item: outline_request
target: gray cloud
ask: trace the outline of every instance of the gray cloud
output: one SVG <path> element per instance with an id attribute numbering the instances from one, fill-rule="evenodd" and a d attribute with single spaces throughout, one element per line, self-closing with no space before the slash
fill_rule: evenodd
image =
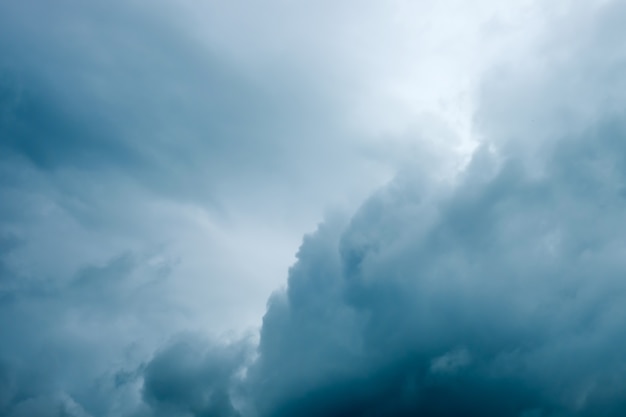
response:
<path id="1" fill-rule="evenodd" d="M 186 8 L 174 13 L 166 2 L 109 3 L 105 8 L 94 2 L 64 2 L 54 7 L 38 0 L 31 0 L 18 4 L 8 3 L 2 6 L 0 77 L 0 128 L 3 165 L 15 164 L 21 170 L 34 168 L 47 175 L 47 192 L 53 189 L 72 216 L 89 216 L 89 222 L 112 223 L 110 214 L 116 204 L 129 198 L 120 191 L 133 186 L 139 200 L 158 198 L 199 205 L 220 221 L 230 221 L 243 206 L 255 204 L 260 215 L 279 225 L 285 220 L 302 228 L 312 225 L 321 212 L 319 201 L 334 203 L 346 198 L 346 188 L 358 188 L 363 178 L 379 178 L 381 169 L 361 155 L 346 139 L 349 135 L 340 118 L 341 93 L 333 94 L 319 68 L 296 68 L 285 58 L 262 70 L 235 60 L 220 45 L 219 33 L 208 39 L 198 39 L 193 26 L 185 27 Z M 20 189 L 29 187 L 12 169 L 6 180 L 21 181 Z M 209 17 L 227 14 L 227 6 L 218 4 Z M 93 189 L 102 188 L 113 195 L 100 195 Z M 76 200 L 88 206 L 87 210 L 70 203 Z M 327 168 L 324 176 L 317 168 L 323 164 Z"/>
<path id="2" fill-rule="evenodd" d="M 241 63 L 219 44 L 226 33 L 213 33 L 206 38 L 199 37 L 186 7 L 175 8 L 166 2 L 110 2 L 105 6 L 92 2 L 63 1 L 53 7 L 43 0 L 0 4 L 0 233 L 23 242 L 2 263 L 5 274 L 33 280 L 69 280 L 80 268 L 103 264 L 123 254 L 161 251 L 160 255 L 179 266 L 166 286 L 174 287 L 171 297 L 186 298 L 184 306 L 208 316 L 222 332 L 228 326 L 213 318 L 226 310 L 232 324 L 246 326 L 258 323 L 266 295 L 282 280 L 281 272 L 292 262 L 295 244 L 304 230 L 311 229 L 328 204 L 352 202 L 370 186 L 366 179 L 381 177 L 372 164 L 342 139 L 348 136 L 334 110 L 340 106 L 316 68 L 288 66 L 286 57 L 261 70 L 253 63 Z M 217 20 L 228 12 L 225 4 L 218 4 L 213 12 L 193 11 Z M 256 257 L 254 264 L 231 260 L 240 257 Z M 263 251 L 255 248 L 261 241 L 266 243 Z M 249 291 L 237 291 L 243 284 Z M 208 303 L 199 296 L 207 293 Z M 237 303 L 246 308 L 230 308 Z"/>
<path id="3" fill-rule="evenodd" d="M 370 198 L 344 227 L 329 221 L 303 243 L 295 266 L 291 269 L 288 290 L 273 297 L 264 320 L 258 359 L 249 372 L 253 403 L 262 416 L 314 415 L 335 416 L 424 415 L 431 416 L 473 415 L 488 416 L 618 416 L 626 412 L 626 359 L 621 349 L 626 315 L 624 304 L 624 186 L 626 167 L 623 157 L 624 117 L 620 106 L 625 100 L 613 88 L 621 83 L 622 45 L 614 43 L 617 24 L 626 9 L 615 2 L 596 10 L 574 9 L 554 23 L 567 28 L 553 37 L 573 35 L 567 25 L 586 14 L 585 25 L 570 42 L 547 40 L 536 48 L 540 71 L 503 68 L 506 77 L 485 80 L 479 121 L 488 142 L 476 151 L 471 162 L 454 186 L 430 185 L 407 175 Z"/>
<path id="4" fill-rule="evenodd" d="M 511 155 L 486 179 L 467 178 L 449 195 L 431 199 L 425 191 L 415 193 L 413 181 L 371 198 L 340 235 L 331 239 L 324 228 L 303 245 L 285 297 L 270 304 L 262 332 L 259 361 L 253 366 L 251 383 L 255 385 L 261 415 L 473 415 L 516 416 L 536 410 L 539 415 L 622 415 L 625 384 L 622 328 L 626 319 L 622 273 L 624 266 L 623 194 L 615 184 L 625 178 L 623 165 L 611 183 L 585 164 L 611 165 L 616 151 L 612 136 L 592 136 L 560 146 L 546 162 L 545 176 L 537 180 Z M 476 158 L 469 170 L 484 170 L 486 162 Z M 580 178 L 594 185 L 595 191 L 579 184 Z M 577 176 L 569 171 L 575 154 Z"/>
<path id="5" fill-rule="evenodd" d="M 232 404 L 232 390 L 237 372 L 245 362 L 246 354 L 246 345 L 240 343 L 226 346 L 209 346 L 204 342 L 188 338 L 178 341 L 157 354 L 147 365 L 144 372 L 143 396 L 146 402 L 155 410 L 157 415 L 226 416 L 240 416 Z"/>
<path id="6" fill-rule="evenodd" d="M 146 266 L 146 259 L 125 254 L 102 266 L 85 268 L 66 283 L 53 280 L 32 282 L 25 277 L 8 276 L 3 278 L 16 280 L 12 288 L 5 288 L 0 299 L 0 330 L 9 342 L 0 346 L 1 376 L 3 396 L 0 405 L 0 415 L 40 415 L 38 410 L 47 415 L 99 415 L 126 411 L 135 404 L 133 391 L 127 386 L 120 388 L 114 384 L 116 375 L 140 365 L 151 352 L 151 346 L 162 342 L 162 337 L 155 337 L 158 329 L 167 328 L 176 320 L 176 311 L 162 294 L 158 279 L 167 275 L 167 265 Z M 151 281 L 143 281 L 147 275 Z M 154 298 L 161 300 L 155 305 Z M 133 338 L 134 344 L 127 344 Z"/>
<path id="7" fill-rule="evenodd" d="M 12 342 L 0 345 L 0 415 L 160 417 L 169 415 L 254 417 L 303 416 L 622 416 L 626 411 L 626 358 L 622 352 L 626 320 L 623 275 L 626 265 L 624 123 L 621 70 L 626 58 L 620 39 L 625 8 L 619 1 L 593 7 L 571 3 L 562 15 L 552 16 L 553 28 L 529 55 L 493 68 L 484 78 L 475 124 L 484 141 L 454 182 L 436 181 L 429 167 L 408 169 L 371 197 L 352 216 L 331 215 L 302 243 L 285 288 L 270 296 L 256 352 L 248 339 L 227 342 L 172 335 L 184 328 L 185 311 L 171 294 L 181 259 L 158 245 L 194 225 L 163 208 L 173 201 L 192 201 L 192 207 L 212 207 L 225 188 L 246 177 L 252 185 L 271 184 L 271 175 L 316 175 L 334 137 L 290 143 L 297 130 L 315 137 L 326 130 L 310 126 L 333 119 L 308 89 L 292 91 L 278 80 L 250 81 L 245 72 L 216 52 L 198 54 L 175 28 L 165 30 L 159 12 L 149 18 L 130 9 L 105 11 L 90 2 L 65 15 L 36 2 L 4 8 L 3 40 L 26 24 L 28 37 L 2 43 L 2 155 L 0 266 L 0 333 Z M 32 7 L 65 24 L 41 29 L 29 18 Z M 217 283 L 206 294 L 208 305 L 219 300 Z M 152 232 L 155 218 L 172 224 Z M 230 319 L 214 313 L 213 324 Z M 275 169 L 266 180 L 263 172 L 268 165 Z M 49 63 L 39 72 L 37 59 Z M 297 96 L 309 103 L 299 108 Z"/>

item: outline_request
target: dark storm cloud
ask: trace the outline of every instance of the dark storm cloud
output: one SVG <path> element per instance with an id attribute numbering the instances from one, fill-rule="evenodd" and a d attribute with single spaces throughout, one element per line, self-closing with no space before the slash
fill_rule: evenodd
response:
<path id="1" fill-rule="evenodd" d="M 144 372 L 143 397 L 157 415 L 189 415 L 194 417 L 211 416 L 223 416 L 234 417 L 239 415 L 232 405 L 233 389 L 237 373 L 245 362 L 249 348 L 245 343 L 222 346 L 208 344 L 188 337 L 177 341 L 156 355 L 147 365 Z"/>
<path id="2" fill-rule="evenodd" d="M 592 13 L 584 7 L 556 20 L 566 28 L 539 46 L 537 70 L 500 68 L 506 76 L 485 81 L 479 120 L 487 138 L 455 186 L 432 186 L 407 174 L 371 198 L 345 226 L 329 221 L 304 241 L 290 276 L 287 290 L 271 298 L 262 329 L 258 359 L 247 374 L 252 403 L 261 416 L 592 416 L 622 416 L 626 411 L 626 357 L 621 347 L 626 341 L 626 283 L 623 278 L 626 270 L 626 119 L 622 110 L 626 99 L 617 87 L 624 82 L 625 49 L 617 35 L 626 7 L 614 2 Z M 575 33 L 569 25 L 584 29 Z"/>
<path id="3" fill-rule="evenodd" d="M 611 136 L 590 136 L 561 145 L 548 160 L 544 178 L 536 179 L 511 155 L 486 179 L 468 177 L 458 189 L 441 198 L 429 198 L 426 190 L 415 193 L 413 181 L 371 198 L 341 234 L 324 227 L 303 244 L 286 293 L 271 303 L 264 322 L 259 359 L 250 372 L 261 415 L 280 416 L 294 415 L 357 416 L 408 415 L 443 416 L 466 415 L 487 416 L 552 415 L 621 415 L 625 412 L 626 360 L 620 347 L 626 340 L 622 329 L 626 324 L 624 269 L 626 201 L 618 184 L 626 179 L 626 165 L 614 161 L 618 149 Z M 617 170 L 610 182 L 590 166 L 597 164 Z M 484 170 L 489 162 L 476 157 L 469 170 Z"/>
<path id="4" fill-rule="evenodd" d="M 155 349 L 174 309 L 160 305 L 164 298 L 153 279 L 169 275 L 169 264 L 132 254 L 109 257 L 107 262 L 81 267 L 72 276 L 29 276 L 13 255 L 25 242 L 23 228 L 15 227 L 15 219 L 29 219 L 17 203 L 6 200 L 0 207 L 7 221 L 0 242 L 0 335 L 10 335 L 0 347 L 0 414 L 10 416 L 227 416 L 231 417 L 344 416 L 358 417 L 405 416 L 617 417 L 626 414 L 626 298 L 626 121 L 619 86 L 623 85 L 626 50 L 621 41 L 626 8 L 618 1 L 595 10 L 578 6 L 554 20 L 555 29 L 528 59 L 537 64 L 517 69 L 505 64 L 485 78 L 477 120 L 485 140 L 454 184 L 442 184 L 408 170 L 365 202 L 352 218 L 335 216 L 322 223 L 316 232 L 305 237 L 285 289 L 270 297 L 255 358 L 248 342 L 220 343 L 181 337 Z M 188 83 L 201 77 L 187 66 L 197 58 L 160 37 L 154 45 L 123 32 L 114 41 L 126 45 L 122 53 L 147 57 L 131 65 L 113 48 L 66 47 L 70 72 L 34 73 L 25 50 L 41 41 L 39 36 L 2 45 L 6 50 L 2 120 L 6 167 L 21 167 L 25 159 L 34 171 L 51 173 L 71 167 L 90 172 L 118 168 L 168 191 L 156 178 L 170 177 L 175 184 L 181 158 L 179 143 L 169 142 L 167 128 L 184 130 L 190 123 L 220 137 L 239 139 L 265 123 L 265 93 L 252 92 L 220 64 L 200 65 L 197 73 L 212 73 L 202 89 Z M 283 143 L 233 142 L 205 145 L 195 129 L 182 159 L 192 164 L 203 150 L 218 149 L 202 161 L 237 165 Z M 15 190 L 26 177 L 33 190 L 46 189 L 45 181 L 27 169 L 4 169 L 13 175 L 3 182 L 5 195 L 29 199 Z M 85 68 L 92 79 L 66 95 L 60 91 Z M 175 81 L 149 99 L 143 94 L 166 79 L 163 68 L 171 68 Z M 215 105 L 210 92 L 218 92 L 227 109 L 205 114 L 198 104 Z M 127 86 L 128 94 L 106 95 L 111 84 Z M 70 16 L 69 30 L 92 34 Z M 244 149 L 223 160 L 222 146 Z M 137 151 L 146 136 L 155 152 Z M 177 57 L 174 63 L 160 54 L 161 45 Z M 137 107 L 148 109 L 139 117 L 124 118 Z M 94 7 L 89 22 L 96 23 L 101 11 Z M 255 116 L 232 116 L 239 107 Z M 57 65 L 67 62 L 50 51 Z M 66 219 L 51 208 L 52 219 Z M 209 98 L 194 100 L 196 90 Z M 15 27 L 26 22 L 7 19 Z M 42 145 L 48 134 L 56 140 Z M 167 123 L 159 118 L 174 113 Z M 148 76 L 150 66 L 161 68 Z M 81 109 L 86 101 L 96 107 Z"/>

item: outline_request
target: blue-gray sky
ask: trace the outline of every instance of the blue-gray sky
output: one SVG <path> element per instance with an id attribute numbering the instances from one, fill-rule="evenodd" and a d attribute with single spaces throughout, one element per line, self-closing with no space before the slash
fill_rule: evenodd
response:
<path id="1" fill-rule="evenodd" d="M 625 2 L 619 1 L 439 1 L 226 1 L 216 0 L 107 2 L 22 0 L 0 2 L 0 416 L 88 417 L 477 416 L 545 417 L 622 416 L 626 413 L 626 355 L 623 351 L 626 323 L 626 94 Z"/>

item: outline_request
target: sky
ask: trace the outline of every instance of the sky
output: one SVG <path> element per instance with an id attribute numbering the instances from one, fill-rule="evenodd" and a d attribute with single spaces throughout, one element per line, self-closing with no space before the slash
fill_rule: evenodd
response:
<path id="1" fill-rule="evenodd" d="M 410 1 L 168 0 L 57 0 L 0 1 L 0 417 L 377 417 L 381 416 L 586 417 L 626 415 L 626 232 L 626 2 L 613 0 Z"/>

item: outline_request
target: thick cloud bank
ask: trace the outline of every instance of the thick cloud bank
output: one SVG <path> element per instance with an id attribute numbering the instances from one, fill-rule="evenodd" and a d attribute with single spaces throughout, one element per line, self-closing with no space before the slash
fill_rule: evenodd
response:
<path id="1" fill-rule="evenodd" d="M 331 215 L 314 233 L 305 237 L 284 289 L 270 297 L 257 346 L 248 340 L 228 344 L 208 343 L 191 336 L 180 336 L 155 351 L 118 346 L 115 338 L 94 350 L 95 333 L 109 334 L 103 323 L 123 322 L 126 341 L 143 325 L 157 328 L 142 334 L 153 335 L 166 320 L 148 299 L 161 296 L 159 288 L 141 280 L 144 275 L 167 275 L 167 266 L 126 255 L 96 270 L 83 271 L 68 282 L 49 286 L 19 282 L 1 262 L 0 335 L 11 335 L 12 344 L 0 343 L 0 416 L 258 417 L 380 417 L 384 416 L 585 417 L 626 415 L 626 92 L 626 54 L 623 1 L 594 6 L 574 5 L 555 12 L 553 30 L 525 60 L 495 67 L 485 76 L 475 123 L 483 139 L 466 168 L 452 181 L 443 182 L 416 167 L 400 173 L 394 181 L 369 198 L 353 216 Z M 53 146 L 30 156 L 43 165 L 57 152 Z M 20 242 L 8 234 L 0 243 L 4 255 Z M 77 323 L 94 323 L 90 333 L 72 326 Z"/>
<path id="2" fill-rule="evenodd" d="M 456 183 L 447 187 L 430 183 L 420 175 L 407 174 L 369 199 L 349 222 L 328 221 L 304 241 L 290 275 L 287 290 L 271 298 L 262 329 L 258 360 L 250 367 L 247 381 L 252 409 L 262 416 L 621 416 L 626 414 L 626 279 L 626 123 L 623 92 L 615 87 L 623 84 L 626 49 L 618 40 L 626 8 L 616 2 L 596 13 L 593 25 L 574 23 L 582 34 L 565 27 L 562 35 L 567 41 L 546 41 L 531 68 L 493 70 L 497 77 L 485 81 L 479 122 L 486 139 Z M 592 10 L 583 10 L 556 22 L 567 26 Z"/>
<path id="3" fill-rule="evenodd" d="M 626 219 L 624 146 L 618 144 L 619 130 L 599 127 L 587 137 L 560 144 L 546 159 L 542 175 L 537 177 L 512 156 L 499 160 L 482 150 L 473 161 L 466 178 L 448 194 L 432 194 L 409 181 L 381 192 L 364 205 L 341 234 L 332 225 L 326 224 L 303 244 L 286 293 L 273 297 L 264 322 L 258 362 L 251 369 L 249 383 L 262 416 L 374 416 L 401 415 L 448 416 L 623 415 L 626 411 L 626 356 L 624 352 L 626 317 Z"/>

